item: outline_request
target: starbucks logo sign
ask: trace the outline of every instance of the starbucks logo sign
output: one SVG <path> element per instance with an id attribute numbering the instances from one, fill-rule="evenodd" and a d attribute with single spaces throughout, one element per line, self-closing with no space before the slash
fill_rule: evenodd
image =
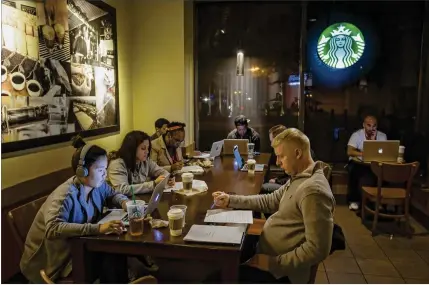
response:
<path id="1" fill-rule="evenodd" d="M 333 68 L 342 69 L 349 67 L 356 63 L 362 56 L 365 48 L 365 40 L 359 28 L 349 23 L 337 23 L 330 26 L 323 31 L 318 40 L 317 51 L 320 58 L 325 64 Z"/>

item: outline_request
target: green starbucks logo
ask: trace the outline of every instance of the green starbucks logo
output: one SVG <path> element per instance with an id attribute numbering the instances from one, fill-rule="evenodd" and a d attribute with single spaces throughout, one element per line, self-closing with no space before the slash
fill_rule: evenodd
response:
<path id="1" fill-rule="evenodd" d="M 361 57 L 365 48 L 365 43 L 364 38 L 360 30 L 352 24 L 348 23 L 336 23 L 325 29 L 319 38 L 317 48 L 320 59 L 327 65 L 331 67 L 340 69 L 349 67 L 356 63 Z"/>

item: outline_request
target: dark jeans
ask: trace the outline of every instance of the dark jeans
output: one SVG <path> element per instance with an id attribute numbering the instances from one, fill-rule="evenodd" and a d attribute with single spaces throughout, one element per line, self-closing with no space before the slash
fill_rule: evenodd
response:
<path id="1" fill-rule="evenodd" d="M 238 283 L 243 284 L 272 284 L 270 283 L 280 284 L 291 283 L 287 277 L 283 277 L 277 280 L 270 272 L 261 270 L 253 267 L 241 264 L 238 269 L 239 271 L 239 278 Z M 243 246 L 242 254 L 240 258 L 240 262 L 243 263 L 250 259 L 255 254 L 257 245 L 259 238 L 258 236 L 246 236 Z M 215 283 L 219 283 L 223 280 L 220 279 L 220 272 L 216 271 L 206 279 L 204 283 L 209 283 L 211 284 Z"/>
<path id="2" fill-rule="evenodd" d="M 128 283 L 127 258 L 128 257 L 124 255 L 103 253 L 92 253 L 85 257 L 91 261 L 88 264 L 88 270 L 90 270 L 90 279 L 95 280 L 98 278 L 100 279 L 100 284 L 121 284 Z M 71 278 L 73 276 L 73 272 L 70 275 Z"/>
<path id="3" fill-rule="evenodd" d="M 271 283 L 278 284 L 285 284 L 291 283 L 288 277 L 283 277 L 279 279 L 277 279 L 270 273 L 266 271 L 261 270 L 257 268 L 245 265 L 241 265 L 239 268 L 239 283 L 242 284 L 273 284 Z"/>
<path id="4" fill-rule="evenodd" d="M 349 203 L 355 202 L 360 203 L 361 201 L 361 190 L 362 186 L 375 186 L 377 182 L 377 177 L 373 173 L 369 164 L 368 165 L 350 160 L 347 167 L 349 174 L 348 180 L 348 184 L 347 199 Z"/>

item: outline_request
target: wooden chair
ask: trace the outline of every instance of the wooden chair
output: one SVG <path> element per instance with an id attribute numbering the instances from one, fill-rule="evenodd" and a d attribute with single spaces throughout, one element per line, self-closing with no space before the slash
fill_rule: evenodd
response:
<path id="1" fill-rule="evenodd" d="M 46 196 L 43 197 L 23 205 L 8 212 L 8 222 L 10 226 L 21 253 L 23 252 L 26 237 L 31 226 L 34 218 L 41 207 L 48 197 Z"/>
<path id="2" fill-rule="evenodd" d="M 372 234 L 374 235 L 379 217 L 393 218 L 399 221 L 405 217 L 407 236 L 411 237 L 409 221 L 409 211 L 412 182 L 415 175 L 419 167 L 419 162 L 403 164 L 392 163 L 372 162 L 371 167 L 372 172 L 378 177 L 377 187 L 362 187 L 362 202 L 361 213 L 362 223 L 364 223 L 366 213 L 368 212 L 374 215 L 374 218 L 372 228 Z M 381 204 L 404 206 L 404 214 L 392 214 L 380 213 L 379 210 Z M 406 188 L 382 187 L 383 182 L 402 184 L 406 183 Z M 375 209 L 370 209 L 366 204 L 367 200 L 375 202 Z"/>
<path id="3" fill-rule="evenodd" d="M 152 275 L 148 275 L 137 279 L 133 281 L 130 283 L 128 284 L 156 284 L 158 283 L 157 279 L 153 276 Z M 43 269 L 39 271 L 42 278 L 46 284 L 55 284 L 52 279 L 48 277 L 44 269 Z"/>
<path id="4" fill-rule="evenodd" d="M 321 162 L 323 165 L 323 170 L 325 178 L 330 182 L 331 177 L 332 173 L 332 168 L 328 163 L 322 162 Z"/>

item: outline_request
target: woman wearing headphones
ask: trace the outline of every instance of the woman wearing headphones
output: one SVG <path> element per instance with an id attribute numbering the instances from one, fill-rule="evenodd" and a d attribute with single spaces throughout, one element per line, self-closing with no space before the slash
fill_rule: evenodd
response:
<path id="1" fill-rule="evenodd" d="M 130 196 L 132 195 L 131 186 L 135 194 L 139 194 L 148 193 L 154 190 L 155 186 L 161 182 L 169 173 L 164 169 L 158 166 L 155 162 L 148 158 L 151 146 L 150 141 L 150 136 L 142 131 L 130 131 L 125 137 L 119 150 L 111 154 L 111 160 L 108 167 L 108 180 L 117 192 Z"/>
<path id="2" fill-rule="evenodd" d="M 68 239 L 77 236 L 94 235 L 114 233 L 119 234 L 123 233 L 124 226 L 121 221 L 111 221 L 101 225 L 97 224 L 102 214 L 103 206 L 110 202 L 115 206 L 126 209 L 127 197 L 114 191 L 105 181 L 107 164 L 107 156 L 105 150 L 95 145 L 86 145 L 79 136 L 72 145 L 77 149 L 73 155 L 71 164 L 76 175 L 69 179 L 53 191 L 39 210 L 27 235 L 23 254 L 20 264 L 21 271 L 30 282 L 39 283 L 44 283 L 39 270 L 44 269 L 47 275 L 53 280 L 70 276 L 72 269 L 71 251 Z M 98 267 L 101 283 L 120 283 L 127 280 L 127 276 L 119 276 L 115 270 L 111 270 L 112 265 L 125 260 L 120 257 L 109 255 L 103 255 L 94 267 Z M 110 270 L 106 270 L 106 266 L 110 267 Z"/>

